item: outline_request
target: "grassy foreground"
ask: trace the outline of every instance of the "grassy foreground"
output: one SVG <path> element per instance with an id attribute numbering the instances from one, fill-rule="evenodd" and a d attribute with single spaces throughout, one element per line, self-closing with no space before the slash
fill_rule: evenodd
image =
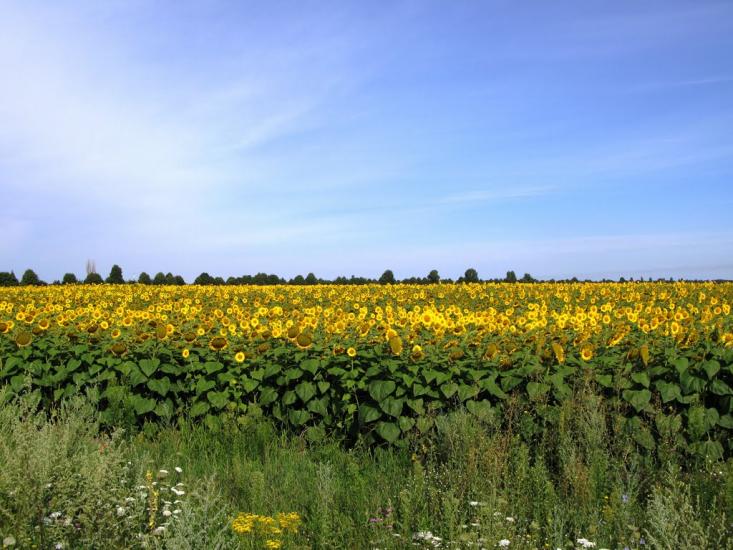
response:
<path id="1" fill-rule="evenodd" d="M 70 400 L 49 413 L 38 411 L 37 403 L 23 397 L 10 400 L 0 391 L 0 440 L 0 539 L 4 548 L 482 548 L 733 548 L 733 463 L 692 458 L 664 439 L 651 454 L 615 428 L 601 397 L 580 392 L 563 405 L 560 421 L 527 444 L 517 435 L 525 410 L 510 411 L 500 426 L 460 411 L 439 417 L 431 439 L 403 448 L 345 448 L 339 440 L 313 444 L 300 437 L 279 432 L 265 419 L 242 426 L 227 426 L 216 432 L 192 422 L 174 426 L 148 425 L 140 432 L 101 433 L 96 409 L 87 399 Z"/>

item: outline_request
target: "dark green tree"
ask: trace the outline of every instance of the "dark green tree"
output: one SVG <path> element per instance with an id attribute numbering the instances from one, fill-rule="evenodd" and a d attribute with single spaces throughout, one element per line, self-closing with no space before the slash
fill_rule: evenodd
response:
<path id="1" fill-rule="evenodd" d="M 505 282 L 510 283 L 516 283 L 517 281 L 517 277 L 514 271 L 510 270 L 511 271 L 508 271 L 506 275 Z"/>
<path id="2" fill-rule="evenodd" d="M 166 283 L 166 277 L 164 273 L 160 272 L 158 272 L 153 278 L 152 284 L 157 285 L 165 285 Z"/>
<path id="3" fill-rule="evenodd" d="M 124 284 L 124 280 L 121 267 L 116 264 L 112 266 L 109 276 L 106 278 L 105 282 L 109 284 Z"/>
<path id="4" fill-rule="evenodd" d="M 312 273 L 308 273 L 305 279 L 305 284 L 309 285 L 313 285 L 318 284 L 318 280 L 315 275 L 311 272 Z"/>
<path id="5" fill-rule="evenodd" d="M 19 283 L 17 278 L 13 271 L 9 272 L 0 272 L 0 286 L 18 286 Z"/>
<path id="6" fill-rule="evenodd" d="M 439 283 L 441 279 L 438 271 L 434 269 L 430 271 L 427 277 L 427 282 L 433 284 Z"/>
<path id="7" fill-rule="evenodd" d="M 65 284 L 77 284 L 78 280 L 75 274 L 71 273 L 65 273 L 62 279 L 62 283 Z"/>
<path id="8" fill-rule="evenodd" d="M 465 273 L 463 279 L 464 282 L 471 283 L 478 283 L 479 281 L 478 273 L 475 268 L 470 268 L 465 271 Z"/>
<path id="9" fill-rule="evenodd" d="M 214 279 L 208 273 L 204 272 L 203 272 L 194 280 L 194 284 L 197 285 L 210 285 L 214 284 Z"/>
<path id="10" fill-rule="evenodd" d="M 148 285 L 152 284 L 152 281 L 149 275 L 145 272 L 141 272 L 138 278 L 138 283 L 146 285 Z"/>
<path id="11" fill-rule="evenodd" d="M 301 275 L 296 275 L 290 282 L 291 284 L 298 285 L 304 285 L 305 283 L 305 278 Z"/>
<path id="12" fill-rule="evenodd" d="M 27 269 L 24 273 L 19 284 L 25 286 L 36 286 L 42 284 L 36 273 L 31 269 Z"/>
<path id="13" fill-rule="evenodd" d="M 381 275 L 378 281 L 381 284 L 395 284 L 396 282 L 394 274 L 392 271 L 388 269 Z"/>
<path id="14" fill-rule="evenodd" d="M 537 281 L 528 273 L 525 273 L 522 278 L 521 281 L 521 282 L 526 283 L 532 283 Z"/>
<path id="15" fill-rule="evenodd" d="M 86 277 L 84 281 L 85 284 L 102 284 L 104 281 L 102 277 L 98 273 L 94 272 L 90 272 Z"/>

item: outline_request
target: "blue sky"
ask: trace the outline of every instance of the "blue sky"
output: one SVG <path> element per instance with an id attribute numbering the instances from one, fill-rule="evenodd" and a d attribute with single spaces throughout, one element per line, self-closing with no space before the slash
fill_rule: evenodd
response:
<path id="1" fill-rule="evenodd" d="M 267 271 L 290 277 L 312 271 L 323 277 L 354 274 L 375 277 L 389 267 L 399 277 L 425 275 L 433 267 L 451 278 L 474 266 L 483 278 L 502 276 L 508 269 L 543 277 L 733 277 L 733 3 L 726 1 L 515 2 L 511 1 L 309 2 L 166 2 L 130 1 L 46 2 L 0 2 L 0 270 L 33 268 L 49 281 L 71 271 L 83 276 L 85 261 L 92 258 L 103 275 L 117 262 L 128 277 L 160 271 L 180 273 L 189 281 L 202 271 L 225 276 Z"/>

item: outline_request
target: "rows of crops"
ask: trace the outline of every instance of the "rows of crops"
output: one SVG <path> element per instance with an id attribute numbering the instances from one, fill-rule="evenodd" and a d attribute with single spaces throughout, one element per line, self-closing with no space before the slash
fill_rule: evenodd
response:
<path id="1" fill-rule="evenodd" d="M 629 283 L 623 284 L 503 284 L 270 287 L 154 287 L 135 285 L 24 287 L 0 290 L 0 383 L 10 385 L 7 393 L 36 392 L 47 405 L 92 387 L 98 390 L 103 417 L 111 424 L 133 415 L 136 422 L 189 415 L 217 428 L 226 418 L 235 421 L 264 414 L 315 439 L 332 432 L 399 444 L 407 434 L 427 433 L 437 413 L 462 405 L 481 418 L 500 420 L 509 408 L 531 410 L 521 424 L 527 438 L 555 420 L 559 404 L 581 388 L 600 393 L 641 446 L 651 448 L 663 437 L 673 438 L 693 452 L 722 456 L 733 451 L 733 284 Z"/>

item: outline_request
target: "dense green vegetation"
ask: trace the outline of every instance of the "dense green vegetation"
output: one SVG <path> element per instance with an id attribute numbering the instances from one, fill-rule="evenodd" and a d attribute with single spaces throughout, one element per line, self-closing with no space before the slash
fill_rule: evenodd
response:
<path id="1" fill-rule="evenodd" d="M 664 439 L 652 453 L 617 429 L 604 399 L 586 390 L 563 402 L 557 425 L 550 426 L 529 445 L 520 437 L 525 411 L 521 408 L 507 410 L 508 423 L 479 419 L 463 410 L 439 417 L 429 439 L 413 440 L 407 448 L 347 448 L 331 438 L 314 444 L 301 435 L 285 435 L 264 419 L 225 424 L 215 432 L 193 421 L 174 426 L 147 423 L 140 432 L 100 431 L 94 393 L 67 401 L 47 412 L 30 397 L 13 399 L 0 409 L 0 534 L 7 546 L 49 548 L 263 548 L 268 540 L 282 543 L 284 548 L 404 548 L 499 547 L 509 541 L 511 548 L 607 548 L 652 549 L 675 548 L 733 548 L 733 463 L 682 457 L 673 439 Z M 297 512 L 303 521 L 298 533 L 278 538 L 233 533 L 231 521 L 242 510 L 271 517 L 280 512 Z"/>

